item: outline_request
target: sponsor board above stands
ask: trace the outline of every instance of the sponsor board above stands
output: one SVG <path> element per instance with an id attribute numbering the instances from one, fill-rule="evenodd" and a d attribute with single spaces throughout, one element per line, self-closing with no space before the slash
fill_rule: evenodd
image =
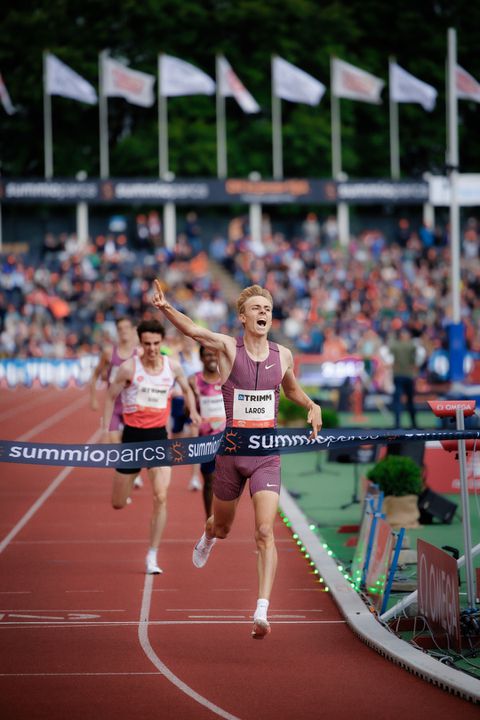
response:
<path id="1" fill-rule="evenodd" d="M 39 386 L 43 387 L 53 385 L 63 388 L 74 385 L 82 386 L 90 382 L 94 368 L 98 363 L 98 357 L 94 355 L 86 355 L 81 357 L 72 359 L 54 359 L 44 360 L 39 358 L 19 359 L 0 359 L 0 387 L 14 388 L 20 386 Z"/>
<path id="2" fill-rule="evenodd" d="M 26 203 L 65 204 L 80 202 L 95 204 L 129 204 L 133 203 L 160 204 L 167 202 L 182 204 L 228 205 L 232 203 L 295 204 L 333 204 L 340 201 L 352 204 L 379 204 L 384 203 L 421 204 L 429 201 L 429 184 L 422 180 L 393 181 L 388 179 L 364 179 L 337 181 L 330 179 L 314 179 L 294 178 L 281 180 L 265 179 L 256 180 L 237 178 L 223 180 L 202 178 L 165 180 L 157 178 L 113 178 L 102 180 L 94 178 L 80 181 L 73 178 L 44 179 L 40 178 L 0 178 L 0 202 L 5 203 Z"/>

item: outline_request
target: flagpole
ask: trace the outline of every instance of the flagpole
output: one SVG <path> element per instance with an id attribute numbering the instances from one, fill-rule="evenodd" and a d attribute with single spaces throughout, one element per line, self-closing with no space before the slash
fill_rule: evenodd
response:
<path id="1" fill-rule="evenodd" d="M 331 142 L 332 164 L 332 177 L 337 180 L 342 171 L 341 150 L 341 132 L 340 99 L 336 95 L 334 91 L 335 87 L 334 82 L 334 62 L 335 58 L 331 57 L 330 62 L 331 120 Z"/>
<path id="2" fill-rule="evenodd" d="M 341 147 L 341 128 L 340 105 L 340 98 L 335 94 L 334 71 L 334 62 L 335 58 L 331 57 L 330 61 L 331 115 L 331 131 L 332 175 L 334 180 L 338 181 L 347 179 L 347 175 L 342 170 Z M 343 246 L 348 246 L 350 238 L 349 225 L 349 208 L 347 203 L 343 202 L 337 202 L 337 222 L 339 242 Z"/>
<path id="3" fill-rule="evenodd" d="M 158 54 L 158 115 L 159 137 L 159 175 L 163 178 L 169 171 L 168 133 L 168 118 L 167 97 L 162 94 L 161 79 L 161 72 L 162 54 Z"/>
<path id="4" fill-rule="evenodd" d="M 166 182 L 171 182 L 175 179 L 175 175 L 169 171 L 168 140 L 168 117 L 167 98 L 162 91 L 162 54 L 159 54 L 157 60 L 157 72 L 158 76 L 157 80 L 158 98 L 158 134 L 159 168 L 159 177 Z M 174 202 L 166 201 L 163 207 L 163 239 L 165 247 L 172 250 L 176 242 L 176 208 Z"/>
<path id="5" fill-rule="evenodd" d="M 464 374 L 463 367 L 465 344 L 463 323 L 461 321 L 460 261 L 460 211 L 457 192 L 458 182 L 459 153 L 458 146 L 458 105 L 456 83 L 457 46 L 456 30 L 449 27 L 448 35 L 448 166 L 450 173 L 450 224 L 452 322 L 449 327 L 450 351 L 450 379 L 454 381 L 463 380 Z"/>
<path id="6" fill-rule="evenodd" d="M 272 94 L 271 105 L 272 103 L 272 139 L 273 161 L 273 177 L 276 179 L 283 179 L 283 159 L 282 136 L 281 98 L 276 95 L 275 88 L 274 70 L 275 60 L 275 56 L 271 57 L 271 72 Z"/>
<path id="7" fill-rule="evenodd" d="M 392 78 L 392 68 L 395 58 L 391 57 L 389 59 L 389 114 L 390 136 L 390 157 L 391 175 L 392 179 L 398 180 L 400 177 L 400 164 L 399 141 L 399 120 L 398 103 L 392 99 L 392 89 L 393 85 Z"/>
<path id="8" fill-rule="evenodd" d="M 104 76 L 103 63 L 109 54 L 109 50 L 102 50 L 99 55 L 99 94 L 98 98 L 99 106 L 99 133 L 100 155 L 100 177 L 104 179 L 108 178 L 110 174 L 109 163 L 109 148 L 108 125 L 108 103 L 106 95 L 104 93 Z"/>
<path id="9" fill-rule="evenodd" d="M 225 97 L 222 93 L 221 82 L 221 56 L 217 54 L 216 59 L 216 121 L 217 143 L 217 177 L 222 179 L 226 178 L 228 173 L 227 166 L 226 122 L 225 101 Z"/>
<path id="10" fill-rule="evenodd" d="M 53 176 L 53 152 L 52 129 L 52 112 L 51 95 L 48 94 L 47 89 L 47 63 L 48 51 L 43 51 L 43 103 L 44 125 L 44 175 L 46 179 L 51 179 Z"/>

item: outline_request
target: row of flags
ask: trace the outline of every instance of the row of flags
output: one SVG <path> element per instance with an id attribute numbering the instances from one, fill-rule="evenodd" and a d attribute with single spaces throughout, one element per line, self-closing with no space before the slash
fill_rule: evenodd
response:
<path id="1" fill-rule="evenodd" d="M 133 104 L 150 108 L 155 102 L 154 88 L 156 76 L 135 70 L 108 56 L 103 56 L 100 71 L 101 76 L 100 91 L 104 97 L 120 97 Z M 196 94 L 213 95 L 216 89 L 216 82 L 196 66 L 177 58 L 165 54 L 160 56 L 158 82 L 160 95 L 164 97 L 184 96 Z M 275 96 L 284 100 L 308 104 L 313 106 L 319 104 L 326 90 L 325 85 L 306 72 L 280 57 L 274 57 L 272 63 L 272 91 Z M 368 72 L 342 60 L 334 58 L 331 65 L 331 92 L 336 97 L 377 104 L 381 103 L 381 93 L 385 85 L 384 81 Z M 99 101 L 94 86 L 51 53 L 46 55 L 45 90 L 48 95 L 58 95 L 93 105 Z M 392 61 L 389 67 L 389 84 L 390 100 L 399 103 L 419 103 L 426 111 L 433 111 L 437 96 L 435 88 L 414 76 Z M 234 98 L 245 113 L 256 113 L 260 111 L 260 106 L 238 77 L 226 59 L 221 56 L 218 67 L 220 71 L 217 77 L 218 89 L 221 96 Z M 457 98 L 480 102 L 480 83 L 464 69 L 457 64 L 456 73 Z M 0 99 L 6 113 L 13 115 L 15 108 L 0 74 Z"/>

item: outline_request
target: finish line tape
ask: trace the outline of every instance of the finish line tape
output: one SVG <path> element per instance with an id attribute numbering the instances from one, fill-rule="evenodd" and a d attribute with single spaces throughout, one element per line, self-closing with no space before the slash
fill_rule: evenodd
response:
<path id="1" fill-rule="evenodd" d="M 147 467 L 175 466 L 211 462 L 217 455 L 262 456 L 334 449 L 339 450 L 355 447 L 403 442 L 454 440 L 464 439 L 475 440 L 480 439 L 480 429 L 472 430 L 370 430 L 358 431 L 333 430 L 321 433 L 315 438 L 310 439 L 310 429 L 284 429 L 254 431 L 228 427 L 223 433 L 195 438 L 182 438 L 171 440 L 118 444 L 58 444 L 34 443 L 0 440 L 0 462 L 55 466 L 133 469 Z"/>

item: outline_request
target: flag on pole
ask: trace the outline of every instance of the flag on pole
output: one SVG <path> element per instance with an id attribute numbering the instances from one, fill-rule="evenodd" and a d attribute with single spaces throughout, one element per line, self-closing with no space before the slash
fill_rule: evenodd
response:
<path id="1" fill-rule="evenodd" d="M 0 100 L 4 109 L 7 114 L 12 115 L 16 112 L 16 108 L 12 104 L 8 91 L 4 82 L 1 73 L 0 76 Z"/>
<path id="2" fill-rule="evenodd" d="M 191 64 L 175 57 L 164 54 L 162 54 L 160 64 L 160 94 L 165 97 L 192 95 L 198 94 L 211 95 L 215 93 L 215 82 L 205 73 Z"/>
<path id="3" fill-rule="evenodd" d="M 457 63 L 456 68 L 456 83 L 457 97 L 460 99 L 473 100 L 476 102 L 480 102 L 480 84 L 476 79 L 460 66 Z"/>
<path id="4" fill-rule="evenodd" d="M 102 92 L 105 97 L 121 97 L 133 104 L 145 107 L 150 107 L 154 104 L 155 100 L 153 89 L 155 80 L 155 76 L 131 69 L 125 65 L 107 56 L 103 57 L 102 74 L 103 83 Z"/>
<path id="5" fill-rule="evenodd" d="M 380 95 L 385 83 L 384 81 L 371 74 L 344 61 L 334 58 L 332 62 L 332 94 L 337 97 L 377 104 L 381 103 Z"/>
<path id="6" fill-rule="evenodd" d="M 52 54 L 46 54 L 46 85 L 45 90 L 48 95 L 57 95 L 87 103 L 93 105 L 97 103 L 97 95 L 93 86 L 82 77 Z"/>
<path id="7" fill-rule="evenodd" d="M 260 111 L 260 107 L 256 101 L 243 84 L 233 70 L 230 64 L 224 57 L 220 57 L 218 62 L 219 74 L 218 80 L 220 95 L 224 97 L 234 97 L 241 108 L 246 113 L 256 113 Z"/>
<path id="8" fill-rule="evenodd" d="M 274 57 L 272 65 L 272 74 L 273 92 L 276 97 L 293 102 L 305 103 L 313 106 L 319 104 L 322 98 L 326 88 L 322 83 L 304 71 L 285 60 L 279 57 Z"/>
<path id="9" fill-rule="evenodd" d="M 435 105 L 438 92 L 430 85 L 420 80 L 409 73 L 402 68 L 395 62 L 390 62 L 390 69 L 389 88 L 391 100 L 398 103 L 418 103 L 427 111 L 432 111 Z"/>

